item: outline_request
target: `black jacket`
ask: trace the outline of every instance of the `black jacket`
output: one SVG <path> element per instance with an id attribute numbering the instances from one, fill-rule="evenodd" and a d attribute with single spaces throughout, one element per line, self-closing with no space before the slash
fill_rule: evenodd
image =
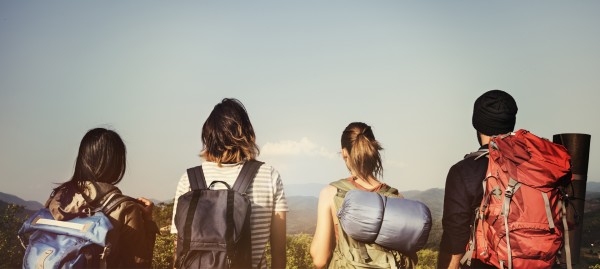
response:
<path id="1" fill-rule="evenodd" d="M 450 168 L 446 180 L 442 223 L 443 229 L 442 239 L 440 243 L 440 251 L 452 255 L 465 253 L 468 242 L 470 238 L 471 226 L 474 220 L 476 208 L 480 205 L 483 194 L 483 188 L 482 183 L 487 171 L 488 161 L 487 157 L 476 158 L 477 154 L 468 154 L 464 159 L 458 162 Z M 488 267 L 475 259 L 472 268 Z M 486 149 L 488 145 L 483 145 L 480 149 Z"/>

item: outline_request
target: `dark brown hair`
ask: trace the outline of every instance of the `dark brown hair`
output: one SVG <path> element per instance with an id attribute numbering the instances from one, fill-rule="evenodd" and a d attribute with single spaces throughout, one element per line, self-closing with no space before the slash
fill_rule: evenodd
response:
<path id="1" fill-rule="evenodd" d="M 85 181 L 109 183 L 115 185 L 121 181 L 124 175 L 126 168 L 126 147 L 120 136 L 114 131 L 103 128 L 96 128 L 90 130 L 85 134 L 80 143 L 78 154 L 73 175 L 69 181 L 55 189 L 55 191 L 59 189 L 66 184 L 73 184 L 77 186 L 79 190 L 83 192 L 85 187 Z"/>
<path id="2" fill-rule="evenodd" d="M 255 159 L 259 152 L 259 148 L 255 142 L 255 134 L 247 112 L 244 106 L 239 100 L 231 98 L 226 98 L 216 105 L 203 126 L 202 133 L 203 150 L 201 152 L 201 156 L 208 161 L 215 162 L 219 165 L 223 163 L 237 163 L 248 160 Z"/>

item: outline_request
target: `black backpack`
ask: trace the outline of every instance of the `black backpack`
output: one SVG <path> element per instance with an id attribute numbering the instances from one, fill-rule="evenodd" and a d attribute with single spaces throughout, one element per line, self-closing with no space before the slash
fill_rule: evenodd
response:
<path id="1" fill-rule="evenodd" d="M 250 222 L 251 208 L 251 203 L 246 194 L 246 190 L 252 182 L 259 168 L 264 163 L 254 160 L 245 162 L 232 188 L 224 181 L 213 181 L 208 188 L 201 165 L 187 170 L 191 191 L 179 197 L 175 218 L 175 225 L 177 229 L 177 258 L 175 262 L 176 268 L 252 268 L 252 255 Z M 228 188 L 221 190 L 211 190 L 214 184 L 223 184 Z"/>

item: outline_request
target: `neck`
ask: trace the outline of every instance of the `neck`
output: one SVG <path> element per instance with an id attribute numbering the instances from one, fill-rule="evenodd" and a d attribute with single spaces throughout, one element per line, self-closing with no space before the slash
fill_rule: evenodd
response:
<path id="1" fill-rule="evenodd" d="M 491 142 L 491 137 L 483 134 L 479 134 L 481 139 L 481 145 L 484 145 L 489 144 L 490 140 Z"/>
<path id="2" fill-rule="evenodd" d="M 359 184 L 363 185 L 365 187 L 370 188 L 374 188 L 380 185 L 381 183 L 376 178 L 372 177 L 365 179 L 362 178 L 357 176 L 353 176 L 353 178 L 354 180 L 359 182 Z M 364 184 L 360 184 L 362 183 L 364 183 Z"/>

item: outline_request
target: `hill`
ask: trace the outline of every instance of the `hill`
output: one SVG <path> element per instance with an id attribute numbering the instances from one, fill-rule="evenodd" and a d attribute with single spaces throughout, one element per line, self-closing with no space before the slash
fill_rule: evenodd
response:
<path id="1" fill-rule="evenodd" d="M 8 194 L 1 192 L 0 193 L 0 201 L 2 201 L 8 204 L 12 204 L 21 205 L 25 207 L 25 209 L 33 211 L 39 210 L 39 209 L 43 208 L 43 206 L 40 202 L 34 201 L 26 201 L 14 195 Z"/>
<path id="2" fill-rule="evenodd" d="M 600 192 L 600 182 L 591 181 L 587 181 L 586 186 L 586 193 L 589 192 Z"/>
<path id="3" fill-rule="evenodd" d="M 437 188 L 433 188 L 423 191 L 410 191 L 402 192 L 405 198 L 422 202 L 428 206 L 431 212 L 433 219 L 441 219 L 443 211 L 443 205 L 444 189 Z"/>
<path id="4" fill-rule="evenodd" d="M 17 218 L 21 220 L 25 220 L 26 219 L 30 216 L 36 212 L 36 210 L 29 210 L 24 208 L 21 210 L 17 210 L 16 215 Z M 0 212 L 4 212 L 8 207 L 12 203 L 7 203 L 3 201 L 0 200 Z"/>
<path id="5" fill-rule="evenodd" d="M 290 210 L 287 214 L 287 234 L 299 234 L 301 233 L 314 234 L 316 226 L 317 218 L 317 212 L 318 198 L 311 196 L 291 196 L 287 198 L 288 206 Z"/>

